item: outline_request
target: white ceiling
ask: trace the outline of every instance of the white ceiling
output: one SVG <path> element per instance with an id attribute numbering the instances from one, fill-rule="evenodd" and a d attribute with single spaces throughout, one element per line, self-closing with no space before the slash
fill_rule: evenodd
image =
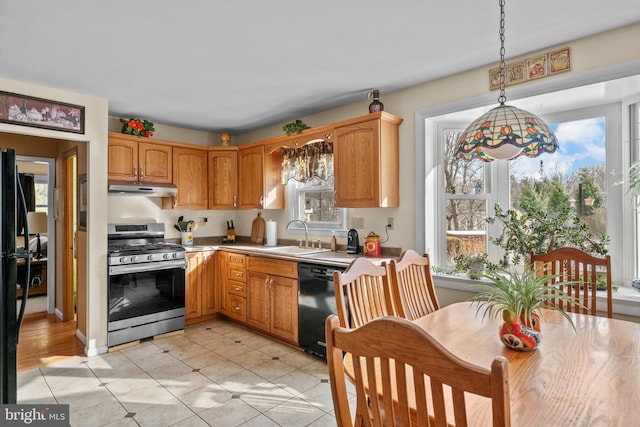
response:
<path id="1" fill-rule="evenodd" d="M 99 1 L 75 0 L 42 1 L 34 0 L 0 0 L 0 76 L 109 99 L 109 115 L 142 118 L 164 124 L 216 132 L 226 131 L 235 134 L 299 118 L 305 115 L 364 99 L 373 88 L 380 89 L 383 103 L 385 93 L 498 61 L 499 42 L 498 33 L 499 11 L 498 0 L 461 0 L 455 1 L 409 0 L 325 1 L 271 0 L 224 1 L 220 0 L 121 0 Z M 540 0 L 527 2 L 511 0 L 506 3 L 506 56 L 513 57 L 640 21 L 639 0 Z"/>

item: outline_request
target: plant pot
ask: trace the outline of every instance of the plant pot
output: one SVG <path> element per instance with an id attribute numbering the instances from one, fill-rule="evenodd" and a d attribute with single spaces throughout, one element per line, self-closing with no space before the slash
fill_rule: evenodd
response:
<path id="1" fill-rule="evenodd" d="M 532 351 L 536 349 L 542 339 L 541 333 L 522 324 L 519 318 L 514 318 L 510 321 L 505 321 L 501 326 L 499 330 L 499 336 L 504 345 L 510 349 L 518 351 Z"/>
<path id="2" fill-rule="evenodd" d="M 469 275 L 479 275 L 484 273 L 485 269 L 485 263 L 482 261 L 472 261 L 469 265 Z"/>
<path id="3" fill-rule="evenodd" d="M 520 322 L 526 327 L 535 331 L 539 333 L 541 332 L 540 325 L 540 317 L 536 312 L 532 312 L 530 318 L 531 316 L 530 322 L 526 321 L 524 313 L 523 312 L 520 316 Z"/>

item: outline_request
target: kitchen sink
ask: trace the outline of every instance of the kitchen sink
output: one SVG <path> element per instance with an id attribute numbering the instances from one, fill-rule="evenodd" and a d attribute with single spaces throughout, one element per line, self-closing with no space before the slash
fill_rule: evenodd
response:
<path id="1" fill-rule="evenodd" d="M 295 255 L 302 255 L 319 253 L 324 252 L 330 252 L 330 249 L 316 248 L 312 248 L 293 246 L 275 246 L 273 247 L 266 247 L 260 248 L 260 251 L 271 253 L 275 253 Z"/>

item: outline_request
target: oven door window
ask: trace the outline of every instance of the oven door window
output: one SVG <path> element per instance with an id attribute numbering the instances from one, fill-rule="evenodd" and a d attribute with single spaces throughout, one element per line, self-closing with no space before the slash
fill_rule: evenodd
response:
<path id="1" fill-rule="evenodd" d="M 178 308 L 184 308 L 185 304 L 185 270 L 180 268 L 174 269 L 111 275 L 109 281 L 109 321 L 113 322 L 125 319 L 142 316 Z"/>

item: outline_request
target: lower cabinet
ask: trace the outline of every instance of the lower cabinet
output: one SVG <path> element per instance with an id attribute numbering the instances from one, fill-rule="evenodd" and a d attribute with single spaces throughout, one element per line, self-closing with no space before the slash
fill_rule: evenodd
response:
<path id="1" fill-rule="evenodd" d="M 298 296 L 297 263 L 293 261 L 240 254 L 232 252 L 218 251 L 218 281 L 217 312 L 237 321 L 293 344 L 298 345 Z M 195 284 L 187 285 L 196 288 Z"/>
<path id="2" fill-rule="evenodd" d="M 246 321 L 246 295 L 245 260 L 246 256 L 242 254 L 230 253 L 222 251 L 220 257 L 221 272 L 220 277 L 221 290 L 219 311 L 232 319 L 245 323 Z"/>
<path id="3" fill-rule="evenodd" d="M 215 255 L 215 251 L 204 251 L 200 252 L 189 252 L 186 254 L 187 258 L 187 267 L 185 281 L 185 319 L 193 319 L 216 313 L 217 309 L 216 304 L 216 297 L 215 276 L 216 270 Z"/>
<path id="4" fill-rule="evenodd" d="M 216 255 L 215 251 L 203 251 L 202 254 L 203 258 L 202 263 L 203 268 L 202 273 L 202 315 L 208 315 L 215 314 L 218 308 L 217 297 L 216 274 L 217 270 Z"/>
<path id="5" fill-rule="evenodd" d="M 269 318 L 270 294 L 271 296 L 270 283 L 271 277 L 263 273 L 251 271 L 248 274 L 247 286 L 249 295 L 247 323 L 252 326 L 265 331 L 269 332 L 269 327 L 270 323 Z"/>
<path id="6" fill-rule="evenodd" d="M 298 342 L 297 271 L 297 262 L 249 256 L 247 260 L 247 270 L 246 293 L 247 297 L 246 322 L 249 325 L 295 344 Z"/>
<path id="7" fill-rule="evenodd" d="M 246 322 L 246 287 L 245 283 L 228 280 L 227 283 L 227 315 L 232 318 L 242 322 Z"/>

